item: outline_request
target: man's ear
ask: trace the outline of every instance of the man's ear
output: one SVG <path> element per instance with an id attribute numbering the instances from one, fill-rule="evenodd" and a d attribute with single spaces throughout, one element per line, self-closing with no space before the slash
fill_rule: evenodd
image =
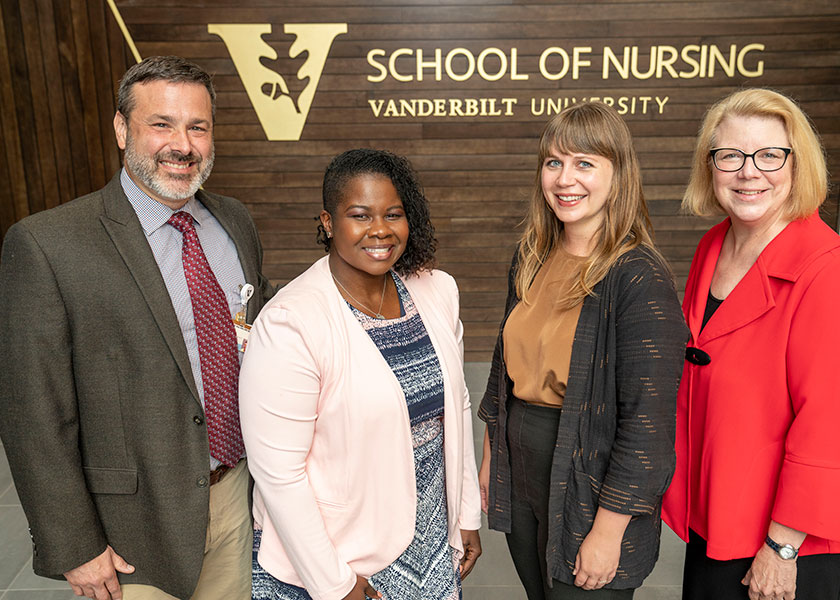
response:
<path id="1" fill-rule="evenodd" d="M 125 150 L 126 144 L 127 130 L 128 126 L 126 117 L 119 111 L 117 111 L 114 118 L 114 127 L 117 144 L 121 150 Z"/>

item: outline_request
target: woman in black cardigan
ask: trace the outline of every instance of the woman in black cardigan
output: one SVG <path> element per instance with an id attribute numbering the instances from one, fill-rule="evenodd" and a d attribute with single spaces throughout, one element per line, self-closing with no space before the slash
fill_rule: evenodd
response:
<path id="1" fill-rule="evenodd" d="M 668 266 L 654 246 L 639 170 L 628 127 L 614 110 L 600 102 L 569 106 L 549 122 L 541 137 L 535 187 L 524 232 L 510 270 L 508 296 L 487 387 L 478 413 L 487 425 L 479 480 L 490 527 L 505 532 L 514 563 L 530 600 L 581 598 L 631 598 L 658 558 L 661 497 L 669 483 L 674 467 L 675 400 L 683 363 L 687 332 Z"/>

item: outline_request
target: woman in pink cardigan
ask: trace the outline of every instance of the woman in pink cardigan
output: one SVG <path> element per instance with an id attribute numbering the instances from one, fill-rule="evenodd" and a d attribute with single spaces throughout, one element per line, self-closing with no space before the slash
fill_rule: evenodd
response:
<path id="1" fill-rule="evenodd" d="M 470 404 L 463 374 L 462 330 L 457 287 L 450 275 L 433 269 L 435 242 L 427 202 L 407 160 L 384 151 L 352 150 L 335 158 L 325 173 L 318 239 L 330 253 L 280 290 L 259 316 L 253 328 L 239 379 L 241 420 L 250 469 L 255 481 L 253 591 L 254 600 L 363 600 L 367 597 L 397 600 L 447 600 L 460 598 L 460 585 L 480 553 L 480 501 L 474 456 Z"/>

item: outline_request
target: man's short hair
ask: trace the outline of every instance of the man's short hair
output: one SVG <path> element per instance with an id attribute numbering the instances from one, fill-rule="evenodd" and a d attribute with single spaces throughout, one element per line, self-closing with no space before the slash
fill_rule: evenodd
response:
<path id="1" fill-rule="evenodd" d="M 117 100 L 117 110 L 127 119 L 134 107 L 135 101 L 133 91 L 133 86 L 138 83 L 161 80 L 173 83 L 190 83 L 204 86 L 208 92 L 211 100 L 212 116 L 215 121 L 216 95 L 210 74 L 196 64 L 177 56 L 156 56 L 147 58 L 128 69 L 120 82 Z"/>

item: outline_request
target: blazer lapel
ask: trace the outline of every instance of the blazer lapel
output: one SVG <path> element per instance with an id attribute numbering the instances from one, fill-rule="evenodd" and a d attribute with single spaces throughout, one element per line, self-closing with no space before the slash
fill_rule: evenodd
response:
<path id="1" fill-rule="evenodd" d="M 770 284 L 766 261 L 768 253 L 772 252 L 771 247 L 766 248 L 709 320 L 705 327 L 700 332 L 712 280 L 726 234 L 730 228 L 728 219 L 718 227 L 716 236 L 710 240 L 705 259 L 692 283 L 692 287 L 690 291 L 691 307 L 687 320 L 694 340 L 699 345 L 742 327 L 757 319 L 776 305 Z M 686 301 L 689 297 L 689 292 L 687 288 Z"/>
<path id="2" fill-rule="evenodd" d="M 692 268 L 691 275 L 687 283 L 684 303 L 688 308 L 686 319 L 693 340 L 697 340 L 700 336 L 703 318 L 713 275 L 725 235 L 728 227 L 718 226 L 717 235 L 709 241 L 709 246 L 702 264 L 698 265 L 696 271 Z"/>
<path id="3" fill-rule="evenodd" d="M 201 404 L 182 333 L 167 290 L 156 261 L 134 210 L 125 196 L 121 186 L 118 173 L 102 191 L 105 212 L 100 219 L 105 229 L 125 263 L 147 303 L 159 329 L 171 352 L 174 360 L 178 367 L 196 402 Z"/>
<path id="4" fill-rule="evenodd" d="M 699 344 L 729 333 L 750 323 L 763 315 L 775 306 L 774 300 L 764 260 L 760 256 L 750 269 L 709 320 L 706 326 L 697 338 Z M 710 288 L 706 287 L 706 295 Z"/>

